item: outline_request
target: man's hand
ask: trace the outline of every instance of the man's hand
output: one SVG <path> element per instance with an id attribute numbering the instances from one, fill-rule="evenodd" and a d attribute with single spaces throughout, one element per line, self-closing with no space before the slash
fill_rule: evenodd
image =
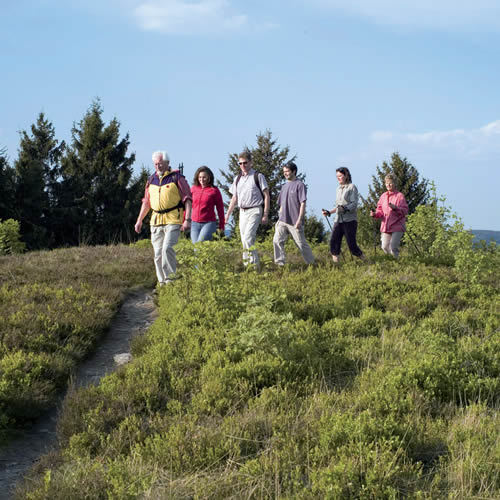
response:
<path id="1" fill-rule="evenodd" d="M 300 217 L 299 217 L 294 226 L 297 230 L 301 230 L 300 229 L 302 225 L 302 221 Z"/>
<path id="2" fill-rule="evenodd" d="M 268 214 L 264 213 L 262 219 L 262 224 L 264 224 L 264 225 L 268 223 Z"/>
<path id="3" fill-rule="evenodd" d="M 186 231 L 190 229 L 191 227 L 191 222 L 186 219 L 183 223 L 181 227 L 182 232 L 183 231 Z"/>
<path id="4" fill-rule="evenodd" d="M 137 221 L 134 227 L 136 233 L 140 233 L 142 228 L 142 221 Z"/>

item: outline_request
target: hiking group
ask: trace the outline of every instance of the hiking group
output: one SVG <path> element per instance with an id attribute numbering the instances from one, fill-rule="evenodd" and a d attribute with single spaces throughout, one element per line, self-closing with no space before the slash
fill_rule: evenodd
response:
<path id="1" fill-rule="evenodd" d="M 171 169 L 169 155 L 164 151 L 155 151 L 152 156 L 155 172 L 147 181 L 141 206 L 134 230 L 140 234 L 144 217 L 151 211 L 151 240 L 154 251 L 154 260 L 157 277 L 160 287 L 174 280 L 177 263 L 174 247 L 178 242 L 180 231 L 190 231 L 192 243 L 211 240 L 216 230 L 223 231 L 237 205 L 239 209 L 239 227 L 243 253 L 243 264 L 259 266 L 259 256 L 254 247 L 259 225 L 269 223 L 270 195 L 265 175 L 254 170 L 251 153 L 246 151 L 237 156 L 240 172 L 234 179 L 229 191 L 232 196 L 225 216 L 221 192 L 214 184 L 214 173 L 205 165 L 196 170 L 191 189 L 180 171 Z M 305 236 L 304 225 L 307 197 L 307 187 L 297 176 L 297 164 L 288 161 L 283 167 L 283 174 L 286 180 L 278 196 L 279 215 L 273 239 L 274 263 L 282 267 L 286 261 L 285 245 L 290 235 L 306 263 L 314 264 L 314 257 Z M 363 260 L 365 256 L 356 241 L 358 200 L 359 196 L 357 188 L 353 183 L 350 171 L 345 167 L 336 168 L 337 185 L 335 205 L 331 210 L 321 210 L 325 218 L 335 213 L 335 220 L 330 237 L 330 252 L 334 263 L 338 263 L 344 235 L 351 254 Z M 381 219 L 381 245 L 384 252 L 398 258 L 399 246 L 404 231 L 408 207 L 404 195 L 396 190 L 394 177 L 389 174 L 385 179 L 387 191 L 380 197 L 376 209 L 370 211 L 370 217 Z"/>

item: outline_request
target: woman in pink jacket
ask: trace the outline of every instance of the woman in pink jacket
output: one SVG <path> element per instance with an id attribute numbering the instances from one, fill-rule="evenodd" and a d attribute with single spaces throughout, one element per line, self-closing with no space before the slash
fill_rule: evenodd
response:
<path id="1" fill-rule="evenodd" d="M 408 206 L 405 198 L 403 194 L 396 190 L 394 177 L 391 173 L 385 176 L 385 183 L 387 190 L 380 198 L 377 205 L 376 211 L 370 210 L 370 216 L 382 219 L 381 226 L 381 245 L 384 252 L 398 258 L 400 242 L 405 230 L 406 215 L 408 214 Z"/>
<path id="2" fill-rule="evenodd" d="M 206 166 L 201 166 L 196 171 L 191 189 L 192 199 L 192 214 L 191 237 L 192 242 L 195 243 L 212 239 L 213 234 L 217 229 L 217 225 L 222 232 L 225 226 L 224 219 L 224 208 L 222 196 L 219 189 L 214 186 L 214 176 L 212 171 Z M 218 217 L 218 225 L 216 216 L 214 211 L 217 211 Z"/>

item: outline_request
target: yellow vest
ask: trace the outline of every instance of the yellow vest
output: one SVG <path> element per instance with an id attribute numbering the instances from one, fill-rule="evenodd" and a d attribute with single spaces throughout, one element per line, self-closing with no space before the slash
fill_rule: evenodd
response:
<path id="1" fill-rule="evenodd" d="M 181 206 L 181 196 L 176 183 L 178 178 L 179 173 L 169 171 L 159 178 L 157 174 L 153 175 L 148 182 L 148 188 L 150 205 L 153 212 L 151 218 L 150 225 L 155 226 L 169 224 L 182 224 L 184 211 L 183 206 Z"/>

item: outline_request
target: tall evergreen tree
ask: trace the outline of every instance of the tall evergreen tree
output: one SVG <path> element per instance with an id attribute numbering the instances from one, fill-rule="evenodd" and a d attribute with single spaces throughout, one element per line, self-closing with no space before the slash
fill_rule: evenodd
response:
<path id="1" fill-rule="evenodd" d="M 252 155 L 253 168 L 264 175 L 268 183 L 271 201 L 269 215 L 269 224 L 265 226 L 260 225 L 258 233 L 260 236 L 267 234 L 278 219 L 279 215 L 279 208 L 277 204 L 278 195 L 281 188 L 285 181 L 283 174 L 282 168 L 284 164 L 295 159 L 297 156 L 288 157 L 290 149 L 288 146 L 282 148 L 272 136 L 271 131 L 267 130 L 263 133 L 257 134 L 256 139 L 257 143 L 256 147 L 252 148 L 245 147 L 244 151 L 250 151 Z M 224 182 L 218 182 L 218 185 L 227 196 L 231 198 L 229 189 L 235 177 L 241 172 L 238 161 L 240 151 L 229 155 L 228 166 L 226 170 L 220 170 Z M 236 223 L 238 219 L 238 211 L 233 212 Z M 297 176 L 303 182 L 305 177 L 302 173 Z"/>
<path id="2" fill-rule="evenodd" d="M 130 216 L 129 222 L 130 236 L 130 241 L 138 238 L 137 234 L 132 230 L 138 214 L 140 210 L 145 192 L 144 193 L 145 186 L 150 174 L 144 165 L 142 165 L 140 173 L 132 178 L 129 187 L 129 197 L 127 203 L 126 208 Z M 143 227 L 140 238 L 150 238 L 150 232 L 149 224 L 143 224 Z"/>
<path id="3" fill-rule="evenodd" d="M 375 207 L 380 197 L 386 190 L 384 177 L 391 172 L 396 177 L 396 187 L 400 192 L 404 194 L 408 204 L 410 214 L 414 212 L 417 206 L 429 202 L 429 187 L 428 180 L 420 178 L 418 171 L 406 158 L 401 158 L 398 152 L 394 152 L 391 157 L 390 165 L 384 161 L 381 167 L 377 166 L 377 172 L 375 176 L 372 176 L 372 184 L 369 188 L 369 194 L 364 203 L 369 206 L 362 208 Z"/>
<path id="4" fill-rule="evenodd" d="M 63 188 L 63 203 L 68 219 L 66 241 L 72 244 L 84 243 L 101 244 L 128 239 L 130 220 L 130 215 L 127 210 L 128 186 L 132 173 L 131 167 L 135 160 L 135 154 L 126 155 L 130 143 L 128 134 L 120 140 L 120 124 L 114 117 L 106 127 L 102 118 L 103 111 L 97 98 L 91 105 L 81 121 L 72 127 L 72 144 L 62 162 Z"/>
<path id="5" fill-rule="evenodd" d="M 7 153 L 5 148 L 0 148 L 0 221 L 9 219 L 15 216 L 14 210 L 15 204 L 15 171 L 9 164 Z"/>
<path id="6" fill-rule="evenodd" d="M 44 248 L 54 244 L 54 219 L 58 200 L 59 162 L 65 147 L 64 142 L 58 143 L 52 123 L 47 120 L 43 112 L 38 115 L 36 124 L 31 125 L 31 136 L 25 131 L 21 131 L 19 155 L 15 163 L 16 183 L 16 218 L 21 222 L 21 234 L 29 249 Z"/>

